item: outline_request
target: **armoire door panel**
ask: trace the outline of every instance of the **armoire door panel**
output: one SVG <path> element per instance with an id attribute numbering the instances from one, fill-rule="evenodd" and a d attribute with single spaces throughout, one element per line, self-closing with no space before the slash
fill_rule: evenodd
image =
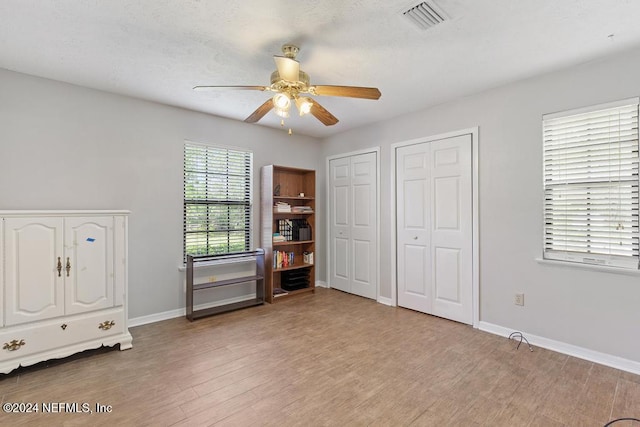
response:
<path id="1" fill-rule="evenodd" d="M 69 260 L 69 272 L 65 282 L 67 288 L 66 297 L 66 313 L 72 314 L 112 307 L 114 299 L 113 217 L 95 217 L 89 218 L 76 217 L 65 220 L 65 242 L 67 242 L 67 249 L 66 254 Z"/>
<path id="2" fill-rule="evenodd" d="M 59 218 L 43 218 L 5 218 L 5 306 L 6 326 L 46 319 L 64 314 L 64 275 L 63 220 Z"/>

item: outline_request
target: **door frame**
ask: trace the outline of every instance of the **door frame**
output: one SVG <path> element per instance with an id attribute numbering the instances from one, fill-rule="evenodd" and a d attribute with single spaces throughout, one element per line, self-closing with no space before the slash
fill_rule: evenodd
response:
<path id="1" fill-rule="evenodd" d="M 479 321 L 479 234 L 478 206 L 479 202 L 478 195 L 479 191 L 478 178 L 478 140 L 479 128 L 475 127 L 404 141 L 391 144 L 390 168 L 391 172 L 391 230 L 391 306 L 397 306 L 398 297 L 397 268 L 397 219 L 396 215 L 397 205 L 396 182 L 397 184 L 396 174 L 397 150 L 401 147 L 466 135 L 471 135 L 472 165 L 472 262 L 472 326 L 478 329 Z"/>
<path id="2" fill-rule="evenodd" d="M 331 214 L 330 209 L 331 205 L 330 196 L 331 198 L 330 177 L 330 162 L 331 160 L 365 154 L 376 153 L 376 236 L 377 242 L 375 259 L 376 263 L 376 267 L 374 272 L 376 280 L 376 301 L 380 303 L 380 205 L 380 146 L 360 150 L 332 155 L 326 157 L 325 176 L 326 174 L 326 199 L 327 203 L 326 210 L 326 268 L 327 288 L 331 288 L 330 278 L 331 268 L 331 238 L 330 240 Z"/>

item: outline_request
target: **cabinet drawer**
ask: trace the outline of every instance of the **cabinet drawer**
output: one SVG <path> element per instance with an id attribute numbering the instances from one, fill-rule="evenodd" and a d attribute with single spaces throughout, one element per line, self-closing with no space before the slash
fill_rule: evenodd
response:
<path id="1" fill-rule="evenodd" d="M 65 318 L 63 317 L 46 321 L 23 326 L 0 329 L 0 361 L 14 359 L 87 341 L 98 340 L 102 337 L 106 337 L 123 333 L 125 329 L 123 307 L 115 308 L 85 315 L 81 315 Z"/>

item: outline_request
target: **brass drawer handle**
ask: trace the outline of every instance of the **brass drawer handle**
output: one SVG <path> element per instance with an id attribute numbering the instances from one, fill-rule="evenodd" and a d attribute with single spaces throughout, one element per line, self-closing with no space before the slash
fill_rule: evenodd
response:
<path id="1" fill-rule="evenodd" d="M 58 273 L 58 277 L 61 277 L 61 273 L 62 267 L 61 257 L 58 257 L 57 268 Z"/>
<path id="2" fill-rule="evenodd" d="M 111 320 L 110 322 L 109 320 L 99 324 L 98 328 L 104 330 L 108 330 L 115 325 L 115 321 Z"/>
<path id="3" fill-rule="evenodd" d="M 14 351 L 19 350 L 25 343 L 24 339 L 20 339 L 22 340 L 13 340 L 8 343 L 4 343 L 3 350 Z"/>
<path id="4" fill-rule="evenodd" d="M 67 277 L 69 277 L 69 275 L 71 268 L 70 259 L 71 258 L 67 257 L 66 267 L 65 268 Z"/>
<path id="5" fill-rule="evenodd" d="M 62 330 L 67 330 L 65 329 L 69 326 L 68 325 L 64 323 L 60 326 Z"/>

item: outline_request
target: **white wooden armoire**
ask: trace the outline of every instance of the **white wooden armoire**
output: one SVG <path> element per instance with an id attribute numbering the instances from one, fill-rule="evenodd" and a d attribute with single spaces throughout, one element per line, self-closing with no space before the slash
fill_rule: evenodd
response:
<path id="1" fill-rule="evenodd" d="M 45 360 L 64 357 L 89 349 L 119 344 L 121 351 L 132 347 L 132 338 L 127 329 L 127 241 L 128 211 L 0 211 L 0 373 L 7 373 L 20 366 L 26 366 Z"/>

